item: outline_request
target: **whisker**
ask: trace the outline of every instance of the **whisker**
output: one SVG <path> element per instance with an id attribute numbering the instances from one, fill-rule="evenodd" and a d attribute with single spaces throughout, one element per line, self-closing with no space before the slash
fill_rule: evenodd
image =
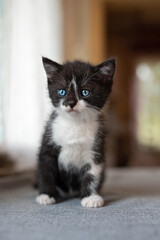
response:
<path id="1" fill-rule="evenodd" d="M 94 109 L 98 111 L 103 112 L 102 109 L 96 106 L 88 105 L 87 107 Z"/>
<path id="2" fill-rule="evenodd" d="M 65 81 L 64 82 L 66 86 L 66 82 L 65 79 L 61 76 L 63 75 L 60 75 L 57 71 L 57 73 L 61 79 L 61 80 Z"/>
<path id="3" fill-rule="evenodd" d="M 83 79 L 83 82 L 82 80 L 81 86 L 82 86 L 92 78 L 93 76 L 97 74 L 98 73 L 96 73 L 92 74 L 89 78 Z M 88 76 L 87 75 L 87 77 L 88 77 Z"/>

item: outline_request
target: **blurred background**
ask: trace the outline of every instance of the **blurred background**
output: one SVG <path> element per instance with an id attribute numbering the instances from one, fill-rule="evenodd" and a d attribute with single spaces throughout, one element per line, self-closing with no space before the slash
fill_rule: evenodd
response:
<path id="1" fill-rule="evenodd" d="M 110 139 L 107 151 L 108 155 L 107 165 L 117 167 L 135 167 L 139 166 L 148 167 L 160 166 L 160 0 L 154 0 L 61 0 L 0 0 L 0 176 L 3 176 L 32 169 L 35 167 L 37 153 L 44 125 L 50 111 L 50 102 L 48 98 L 45 73 L 41 61 L 41 56 L 45 56 L 61 63 L 66 60 L 80 59 L 95 64 L 99 63 L 110 57 L 116 57 L 117 66 L 110 106 L 109 120 Z"/>

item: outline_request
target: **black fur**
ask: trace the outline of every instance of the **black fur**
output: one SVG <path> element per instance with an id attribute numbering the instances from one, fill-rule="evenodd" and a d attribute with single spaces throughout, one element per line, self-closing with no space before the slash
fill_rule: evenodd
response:
<path id="1" fill-rule="evenodd" d="M 75 106 L 77 102 L 77 96 L 71 87 L 69 90 L 69 86 L 72 80 L 73 76 L 75 76 L 77 87 L 77 91 L 79 99 L 83 99 L 87 104 L 89 109 L 95 109 L 98 113 L 99 128 L 96 135 L 93 147 L 95 154 L 93 161 L 97 164 L 104 164 L 104 153 L 105 131 L 103 116 L 101 110 L 105 103 L 111 91 L 112 85 L 112 80 L 115 68 L 115 59 L 110 59 L 96 66 L 86 63 L 80 61 L 68 62 L 62 65 L 56 63 L 46 58 L 43 58 L 43 63 L 47 74 L 49 95 L 51 99 L 52 103 L 55 108 L 58 108 L 60 100 L 63 100 L 63 105 L 66 106 L 71 105 Z M 60 189 L 67 193 L 71 190 L 78 192 L 81 198 L 91 195 L 93 190 L 98 192 L 103 181 L 103 169 L 102 169 L 100 178 L 98 182 L 94 175 L 88 173 L 91 167 L 90 164 L 86 164 L 80 170 L 74 165 L 70 165 L 67 170 L 63 169 L 63 166 L 60 166 L 58 162 L 59 154 L 61 150 L 61 146 L 57 146 L 51 139 L 52 132 L 51 131 L 53 122 L 56 118 L 58 113 L 54 110 L 47 123 L 43 137 L 39 153 L 38 170 L 38 180 L 39 193 L 43 193 L 55 198 L 58 201 L 61 197 L 58 189 Z M 91 93 L 89 97 L 83 97 L 81 93 L 82 89 L 90 90 Z M 67 93 L 63 98 L 58 93 L 58 89 L 65 89 Z M 107 74 L 103 69 L 106 65 L 108 67 Z M 94 186 L 91 189 L 91 184 Z"/>

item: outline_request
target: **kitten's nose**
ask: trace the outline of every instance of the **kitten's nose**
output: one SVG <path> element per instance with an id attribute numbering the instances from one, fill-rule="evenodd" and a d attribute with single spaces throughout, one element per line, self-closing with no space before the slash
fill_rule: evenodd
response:
<path id="1" fill-rule="evenodd" d="M 68 103 L 68 105 L 72 108 L 76 105 L 76 101 L 74 100 L 70 100 Z"/>

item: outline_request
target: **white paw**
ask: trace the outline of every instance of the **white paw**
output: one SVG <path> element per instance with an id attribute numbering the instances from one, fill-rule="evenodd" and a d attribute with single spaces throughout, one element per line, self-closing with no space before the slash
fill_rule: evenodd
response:
<path id="1" fill-rule="evenodd" d="M 53 204 L 56 202 L 54 198 L 53 197 L 49 197 L 49 195 L 45 194 L 40 194 L 40 195 L 36 197 L 36 201 L 37 203 L 46 205 Z"/>
<path id="2" fill-rule="evenodd" d="M 87 207 L 95 208 L 100 207 L 102 207 L 104 205 L 104 201 L 102 197 L 98 195 L 91 195 L 91 196 L 83 198 L 81 202 L 82 206 Z"/>

